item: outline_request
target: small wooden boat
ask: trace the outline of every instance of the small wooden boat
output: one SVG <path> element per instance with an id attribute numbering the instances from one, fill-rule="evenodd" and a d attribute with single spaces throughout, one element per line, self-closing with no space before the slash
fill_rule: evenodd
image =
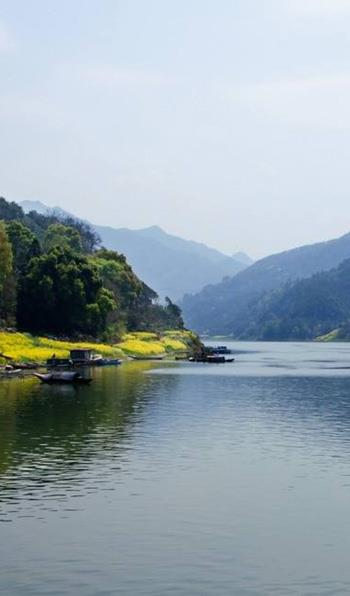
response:
<path id="1" fill-rule="evenodd" d="M 77 372 L 52 372 L 44 374 L 34 373 L 34 376 L 38 378 L 42 383 L 53 384 L 88 384 L 92 382 L 92 378 L 83 377 Z"/>
<path id="2" fill-rule="evenodd" d="M 120 359 L 113 359 L 103 358 L 103 359 L 100 365 L 103 366 L 117 366 L 122 364 L 122 360 Z"/>

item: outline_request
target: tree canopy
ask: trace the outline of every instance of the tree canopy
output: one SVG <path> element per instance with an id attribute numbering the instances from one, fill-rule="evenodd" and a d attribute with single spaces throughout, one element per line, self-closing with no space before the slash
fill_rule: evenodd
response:
<path id="1" fill-rule="evenodd" d="M 56 223 L 50 225 L 46 230 L 43 241 L 43 249 L 48 253 L 52 248 L 59 247 L 70 249 L 77 253 L 82 253 L 82 243 L 80 234 L 76 229 L 61 223 Z"/>
<path id="2" fill-rule="evenodd" d="M 11 278 L 13 262 L 13 258 L 11 244 L 8 238 L 4 223 L 0 221 L 0 321 L 7 319 L 11 313 L 11 308 L 13 304 L 12 295 L 12 287 Z"/>
<path id="3" fill-rule="evenodd" d="M 161 330 L 166 328 L 183 326 L 180 310 L 168 298 L 166 306 L 157 304 L 157 294 L 137 277 L 123 255 L 104 248 L 98 248 L 99 239 L 86 223 L 72 218 L 59 219 L 56 214 L 44 215 L 32 212 L 26 215 L 18 205 L 0 198 L 0 215 L 4 220 L 0 225 L 0 318 L 6 322 L 14 320 L 22 330 L 72 336 L 80 335 L 109 338 L 118 337 L 124 330 Z"/>
<path id="4" fill-rule="evenodd" d="M 115 306 L 112 294 L 102 285 L 102 281 L 95 266 L 86 257 L 81 256 L 66 248 L 57 246 L 51 249 L 48 253 L 32 259 L 26 273 L 21 282 L 18 297 L 17 319 L 21 327 L 33 331 L 45 331 L 70 334 L 73 330 L 77 333 L 84 333 L 95 335 L 103 331 L 107 315 Z"/>

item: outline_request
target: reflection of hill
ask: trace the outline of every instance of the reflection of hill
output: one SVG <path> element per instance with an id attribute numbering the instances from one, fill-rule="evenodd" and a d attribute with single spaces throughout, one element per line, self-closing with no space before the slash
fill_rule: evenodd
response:
<path id="1" fill-rule="evenodd" d="M 120 453 L 125 454 L 135 424 L 142 419 L 143 412 L 147 405 L 147 385 L 152 379 L 142 373 L 154 365 L 146 363 L 129 363 L 118 369 L 99 369 L 94 371 L 95 381 L 90 387 L 42 386 L 35 379 L 16 380 L 0 383 L 0 483 L 2 487 L 2 500 L 17 499 L 35 493 L 38 500 L 54 482 L 65 492 L 74 490 L 89 477 L 91 466 L 95 463 L 93 481 L 98 487 L 98 481 L 103 480 L 105 459 L 114 461 L 117 468 Z M 101 479 L 95 464 L 101 460 Z"/>

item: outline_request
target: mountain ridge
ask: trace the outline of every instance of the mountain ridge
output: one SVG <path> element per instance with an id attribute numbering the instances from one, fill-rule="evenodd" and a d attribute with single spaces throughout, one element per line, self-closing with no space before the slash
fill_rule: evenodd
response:
<path id="1" fill-rule="evenodd" d="M 252 309 L 256 308 L 259 301 L 264 299 L 268 293 L 281 287 L 286 283 L 307 278 L 321 271 L 327 271 L 339 265 L 344 260 L 350 257 L 350 232 L 338 238 L 281 252 L 261 259 L 232 278 L 223 280 L 220 284 L 209 285 L 200 292 L 192 296 L 186 295 L 181 303 L 186 324 L 190 325 L 197 331 L 216 334 L 228 334 L 238 338 L 242 337 L 249 326 Z"/>

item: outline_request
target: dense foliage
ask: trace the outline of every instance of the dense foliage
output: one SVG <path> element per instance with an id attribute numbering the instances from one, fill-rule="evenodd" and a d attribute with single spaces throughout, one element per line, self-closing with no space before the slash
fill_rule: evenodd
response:
<path id="1" fill-rule="evenodd" d="M 0 318 L 7 318 L 11 314 L 12 306 L 12 292 L 10 289 L 10 285 L 12 289 L 13 258 L 11 244 L 7 235 L 5 226 L 0 220 Z"/>
<path id="2" fill-rule="evenodd" d="M 86 223 L 54 214 L 46 216 L 32 211 L 27 216 L 19 206 L 0 198 L 0 320 L 3 325 L 15 325 L 24 330 L 70 336 L 85 336 L 115 338 L 127 330 L 145 330 L 160 331 L 167 328 L 183 328 L 181 312 L 169 299 L 165 306 L 157 304 L 157 294 L 137 277 L 123 255 L 99 247 L 99 240 Z"/>
<path id="3" fill-rule="evenodd" d="M 8 202 L 2 197 L 0 197 L 0 220 L 7 222 L 15 221 L 20 222 L 30 229 L 41 244 L 45 241 L 45 236 L 49 227 L 56 225 L 63 225 L 77 231 L 79 236 L 83 251 L 86 253 L 92 253 L 100 244 L 100 238 L 96 233 L 86 222 L 54 212 L 47 215 L 40 214 L 35 211 L 31 211 L 26 215 L 22 208 L 14 202 Z"/>
<path id="4" fill-rule="evenodd" d="M 279 290 L 267 294 L 252 310 L 251 320 L 242 336 L 249 338 L 256 338 L 266 340 L 304 340 L 316 338 L 338 328 L 342 329 L 344 338 L 350 319 L 350 259 L 346 259 L 338 268 L 316 274 L 310 278 L 287 284 Z"/>
<path id="5" fill-rule="evenodd" d="M 336 268 L 316 274 L 308 278 L 286 283 L 276 290 L 267 291 L 247 304 L 249 318 L 243 318 L 241 324 L 235 323 L 235 337 L 239 339 L 247 339 L 271 341 L 286 340 L 311 340 L 337 330 L 336 339 L 350 339 L 350 259 L 346 259 Z"/>
<path id="6" fill-rule="evenodd" d="M 284 293 L 286 284 L 292 284 L 298 280 L 309 278 L 314 274 L 337 267 L 346 259 L 350 257 L 350 233 L 337 239 L 299 248 L 267 257 L 258 261 L 232 278 L 225 278 L 220 284 L 208 286 L 198 294 L 186 296 L 181 304 L 186 324 L 197 331 L 213 334 L 228 335 L 238 338 L 260 338 L 270 334 L 276 338 L 283 339 L 290 337 L 290 331 L 282 328 L 275 329 L 276 322 L 270 322 L 272 326 L 269 332 L 263 330 L 263 321 L 268 318 L 273 308 L 278 308 L 278 296 Z M 301 330 L 292 334 L 298 337 L 308 337 L 309 333 Z M 310 301 L 310 310 L 314 303 Z M 313 299 L 318 300 L 314 294 Z"/>

